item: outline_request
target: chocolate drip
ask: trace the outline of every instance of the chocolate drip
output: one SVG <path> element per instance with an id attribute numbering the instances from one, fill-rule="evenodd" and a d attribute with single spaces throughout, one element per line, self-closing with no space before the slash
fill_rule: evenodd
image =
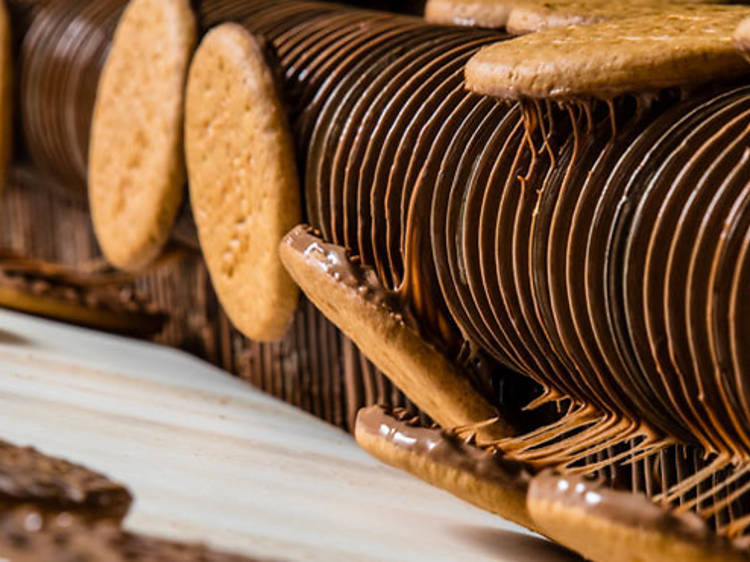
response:
<path id="1" fill-rule="evenodd" d="M 571 456 L 577 468 L 601 466 L 611 481 L 630 481 L 631 487 L 654 496 L 672 489 L 673 500 L 688 503 L 693 493 L 733 493 L 723 474 L 741 474 L 747 457 L 748 414 L 744 401 L 743 315 L 746 243 L 747 157 L 742 148 L 747 131 L 747 88 L 724 88 L 710 94 L 665 95 L 562 106 L 526 103 L 506 106 L 461 90 L 460 61 L 477 46 L 503 37 L 442 28 L 442 43 L 436 45 L 434 28 L 354 13 L 331 13 L 317 4 L 285 3 L 278 13 L 262 9 L 244 25 L 265 35 L 278 53 L 300 147 L 305 150 L 307 218 L 330 241 L 349 249 L 410 307 L 424 334 L 442 339 L 445 351 L 457 358 L 475 357 L 479 350 L 540 382 L 547 391 L 542 400 L 572 399 L 571 419 L 537 440 L 536 460 L 554 464 L 565 449 L 558 443 L 562 432 L 581 448 Z M 703 501 L 699 510 L 719 528 L 742 503 Z M 674 440 L 690 443 L 689 456 L 703 450 L 714 456 L 689 462 L 677 454 Z M 641 457 L 625 468 L 628 455 Z"/>
<path id="2" fill-rule="evenodd" d="M 558 513 L 562 511 L 584 524 L 590 524 L 595 527 L 602 526 L 602 532 L 622 533 L 633 532 L 653 533 L 663 541 L 676 541 L 695 546 L 713 554 L 716 560 L 747 560 L 747 553 L 733 546 L 726 538 L 716 536 L 705 522 L 692 513 L 680 513 L 657 506 L 642 494 L 620 491 L 605 486 L 602 481 L 589 479 L 578 476 L 561 476 L 548 471 L 533 478 L 529 484 L 528 500 L 530 505 L 538 505 L 538 509 L 551 509 Z M 603 530 L 608 525 L 619 527 L 618 531 Z"/>
<path id="3" fill-rule="evenodd" d="M 744 148 L 748 130 L 748 91 L 746 87 L 686 96 L 556 106 L 525 103 L 507 106 L 463 90 L 462 65 L 476 50 L 505 36 L 497 32 L 430 26 L 417 19 L 314 2 L 243 0 L 203 0 L 198 8 L 203 28 L 225 20 L 240 20 L 250 31 L 265 36 L 278 64 L 281 88 L 287 100 L 302 160 L 308 221 L 328 239 L 359 257 L 412 313 L 425 336 L 440 342 L 447 355 L 468 365 L 493 357 L 492 382 L 498 386 L 495 363 L 517 370 L 541 384 L 546 393 L 536 402 L 570 400 L 573 423 L 558 426 L 579 433 L 582 442 L 598 431 L 600 448 L 575 461 L 592 466 L 631 451 L 643 455 L 626 474 L 635 490 L 664 494 L 667 479 L 698 478 L 674 497 L 686 503 L 731 464 L 750 460 L 750 412 L 745 381 L 750 365 L 747 351 L 750 266 L 749 160 Z M 258 384 L 333 421 L 341 421 L 355 401 L 373 402 L 393 395 L 386 382 L 305 304 L 288 339 L 274 347 L 247 342 L 226 328 L 214 339 L 226 362 Z M 688 456 L 710 453 L 710 461 L 655 462 L 655 457 L 674 447 L 674 438 L 691 445 Z M 612 479 L 624 478 L 619 466 L 604 464 Z M 61 144 L 48 141 L 51 154 Z M 341 408 L 339 395 L 350 401 Z"/>
<path id="4" fill-rule="evenodd" d="M 690 201 L 691 185 L 705 192 L 693 208 L 711 200 L 711 187 L 726 180 L 740 185 L 743 171 L 737 135 L 744 134 L 744 89 L 679 101 L 667 96 L 644 106 L 621 99 L 609 106 L 573 105 L 558 109 L 526 104 L 511 118 L 514 108 L 462 91 L 460 74 L 450 70 L 485 41 L 498 41 L 502 36 L 467 30 L 454 41 L 451 28 L 442 29 L 444 50 L 433 48 L 431 26 L 416 27 L 406 18 L 394 20 L 367 19 L 358 27 L 327 15 L 332 43 L 312 44 L 302 67 L 293 66 L 292 38 L 321 28 L 293 22 L 286 26 L 266 11 L 263 19 L 248 18 L 245 25 L 269 38 L 286 73 L 285 91 L 294 93 L 297 135 L 302 146 L 308 146 L 305 183 L 309 220 L 331 241 L 351 249 L 409 303 L 424 332 L 440 338 L 450 356 L 485 349 L 500 362 L 534 378 L 550 390 L 549 398 L 564 397 L 637 422 L 643 420 L 664 434 L 703 445 L 710 452 L 746 455 L 743 424 L 734 389 L 718 390 L 705 354 L 701 370 L 692 369 L 695 352 L 680 344 L 687 332 L 683 308 L 673 304 L 690 298 L 683 283 L 691 247 L 679 250 L 665 236 L 674 231 L 677 210 Z M 427 72 L 418 86 L 405 73 L 413 60 L 443 56 L 439 71 Z M 659 214 L 661 204 L 671 204 L 672 215 Z M 491 143 L 493 129 L 508 131 Z M 680 224 L 695 224 L 684 212 Z M 393 105 L 378 95 L 386 91 Z M 671 293 L 661 281 L 671 279 Z"/>
<path id="5" fill-rule="evenodd" d="M 454 102 L 466 98 L 463 111 L 468 113 L 478 98 L 463 92 L 462 69 L 467 59 L 482 46 L 505 36 L 496 32 L 431 26 L 418 19 L 313 2 L 282 2 L 270 7 L 267 3 L 214 0 L 201 3 L 201 21 L 206 25 L 229 19 L 239 20 L 245 27 L 269 41 L 281 70 L 282 90 L 287 99 L 305 174 L 306 217 L 328 240 L 354 250 L 365 265 L 375 267 L 384 285 L 407 296 L 426 336 L 439 339 L 442 347 L 467 366 L 479 361 L 481 345 L 466 346 L 447 309 L 433 267 L 415 256 L 430 256 L 429 230 L 431 175 L 440 173 L 439 150 L 431 145 L 434 134 L 442 130 L 441 147 L 450 142 L 453 123 L 464 113 L 451 116 Z M 407 224 L 425 226 L 415 241 L 424 251 L 406 241 L 406 231 L 417 232 Z M 403 256 L 408 246 L 415 255 L 406 269 Z M 385 200 L 387 216 L 379 213 Z M 410 148 L 404 148 L 403 138 L 409 139 Z M 423 167 L 425 158 L 433 163 Z"/>

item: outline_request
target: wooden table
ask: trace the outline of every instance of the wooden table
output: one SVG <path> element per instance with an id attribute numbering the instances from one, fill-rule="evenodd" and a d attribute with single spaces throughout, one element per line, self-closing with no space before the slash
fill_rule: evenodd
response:
<path id="1" fill-rule="evenodd" d="M 0 437 L 18 444 L 31 444 L 50 454 L 62 456 L 100 470 L 128 485 L 138 498 L 125 526 L 136 531 L 182 539 L 205 541 L 222 549 L 287 560 L 427 560 L 562 561 L 575 559 L 572 555 L 508 522 L 481 511 L 370 458 L 346 434 L 264 394 L 206 364 L 174 350 L 40 320 L 12 312 L 0 311 Z"/>

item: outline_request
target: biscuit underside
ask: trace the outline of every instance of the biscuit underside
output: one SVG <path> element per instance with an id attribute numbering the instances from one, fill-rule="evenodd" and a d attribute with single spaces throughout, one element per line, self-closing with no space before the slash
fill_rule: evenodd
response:
<path id="1" fill-rule="evenodd" d="M 237 24 L 225 24 L 208 33 L 197 52 L 190 71 L 187 90 L 185 136 L 191 203 L 203 252 L 214 287 L 224 309 L 237 329 L 253 340 L 274 341 L 283 337 L 291 323 L 298 301 L 299 290 L 281 263 L 278 252 L 279 243 L 284 235 L 301 220 L 300 188 L 292 136 L 272 72 L 267 63 L 262 43 Z"/>
<path id="2" fill-rule="evenodd" d="M 485 47 L 468 62 L 466 69 L 467 86 L 475 92 L 502 98 L 519 99 L 525 98 L 567 100 L 596 99 L 610 99 L 621 95 L 733 79 L 747 74 L 747 64 L 731 42 L 738 22 L 750 14 L 750 8 L 738 6 L 685 5 L 671 8 L 666 12 L 604 21 L 588 25 L 549 29 Z"/>
<path id="3" fill-rule="evenodd" d="M 389 302 L 389 294 L 383 289 L 372 270 L 351 262 L 343 249 L 334 245 L 325 243 L 301 225 L 284 238 L 281 245 L 281 258 L 288 271 L 313 304 L 358 346 L 365 355 L 400 389 L 422 410 L 443 427 L 449 428 L 479 423 L 497 417 L 497 412 L 471 384 L 467 375 L 446 358 L 435 346 L 424 340 L 405 315 Z M 513 426 L 499 418 L 495 423 L 479 428 L 476 433 L 478 441 L 488 441 L 513 435 Z"/>
<path id="4" fill-rule="evenodd" d="M 138 270 L 145 267 L 157 257 L 168 239 L 182 199 L 185 179 L 182 135 L 185 77 L 196 39 L 196 23 L 188 0 L 132 0 L 121 17 L 99 83 L 91 133 L 88 174 L 89 198 L 96 236 L 104 254 L 113 265 L 126 270 Z"/>
<path id="5" fill-rule="evenodd" d="M 12 39 L 8 13 L 4 0 L 0 0 L 0 195 L 2 194 L 6 181 L 11 151 L 12 140 L 13 136 L 12 131 Z"/>

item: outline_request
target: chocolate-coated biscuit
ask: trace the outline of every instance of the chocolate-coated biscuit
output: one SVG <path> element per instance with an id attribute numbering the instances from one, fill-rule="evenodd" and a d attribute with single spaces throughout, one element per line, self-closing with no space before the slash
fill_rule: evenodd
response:
<path id="1" fill-rule="evenodd" d="M 124 532 L 111 522 L 102 522 L 92 525 L 73 514 L 63 513 L 52 515 L 42 513 L 33 505 L 23 505 L 17 508 L 0 513 L 0 555 L 14 562 L 124 562 L 136 560 L 143 562 L 249 562 L 249 558 L 243 556 L 216 552 L 202 545 L 173 542 Z"/>
<path id="2" fill-rule="evenodd" d="M 533 530 L 534 524 L 526 509 L 526 495 L 530 474 L 522 464 L 504 460 L 502 454 L 489 450 L 482 450 L 466 440 L 466 435 L 459 435 L 442 430 L 420 427 L 418 421 L 412 424 L 409 413 L 388 412 L 378 405 L 363 409 L 358 413 L 355 434 L 358 444 L 369 453 L 383 462 L 411 473 L 434 486 L 441 488 L 481 508 L 511 520 Z"/>
<path id="3" fill-rule="evenodd" d="M 0 306 L 31 314 L 88 327 L 134 336 L 149 337 L 158 334 L 165 325 L 167 318 L 141 296 L 132 291 L 133 278 L 126 274 L 113 273 L 109 271 L 82 271 L 70 266 L 22 257 L 7 252 L 0 252 Z"/>
<path id="4" fill-rule="evenodd" d="M 472 386 L 467 376 L 421 336 L 404 310 L 399 310 L 393 295 L 381 287 L 373 270 L 353 264 L 343 248 L 325 243 L 305 228 L 299 225 L 281 242 L 281 259 L 294 280 L 317 307 L 362 349 L 365 354 L 419 407 L 444 427 L 453 427 L 482 422 L 497 417 L 497 412 Z M 510 435 L 513 431 L 508 423 L 501 419 L 477 431 L 480 441 L 495 439 Z"/>
<path id="5" fill-rule="evenodd" d="M 550 472 L 544 472 L 530 480 L 527 504 L 529 512 L 540 532 L 580 553 L 588 559 L 599 562 L 631 562 L 635 560 L 654 562 L 738 562 L 750 560 L 750 551 L 736 548 L 727 539 L 718 536 L 696 515 L 689 512 L 679 514 L 656 504 L 641 494 L 614 490 L 594 481 L 578 476 L 560 476 Z"/>
<path id="6" fill-rule="evenodd" d="M 22 504 L 33 504 L 41 511 L 47 513 L 68 512 L 90 521 L 108 519 L 118 523 L 124 518 L 133 499 L 126 488 L 103 475 L 84 467 L 61 459 L 48 456 L 30 447 L 18 447 L 0 440 L 0 512 Z"/>

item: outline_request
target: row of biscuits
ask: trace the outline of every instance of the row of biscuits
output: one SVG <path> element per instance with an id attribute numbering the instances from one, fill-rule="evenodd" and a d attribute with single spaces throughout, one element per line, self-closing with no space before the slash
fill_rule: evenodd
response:
<path id="1" fill-rule="evenodd" d="M 87 190 L 89 135 L 99 79 L 126 2 L 53 2 L 16 0 L 9 3 L 15 49 L 16 131 L 14 163 L 1 209 L 3 246 L 13 250 L 13 256 L 35 256 L 22 267 L 6 258 L 1 265 L 8 290 L 1 296 L 4 305 L 101 329 L 147 338 L 188 350 L 219 365 L 275 395 L 341 427 L 352 429 L 356 410 L 364 404 L 382 403 L 408 405 L 402 394 L 303 298 L 297 307 L 296 290 L 287 282 L 288 301 L 274 333 L 262 332 L 267 326 L 253 327 L 253 319 L 244 323 L 245 333 L 233 327 L 217 302 L 200 253 L 190 209 L 179 180 L 167 181 L 158 189 L 142 175 L 137 184 L 151 186 L 152 200 L 132 192 L 122 221 L 103 221 L 105 234 L 96 238 L 92 232 Z M 136 251 L 150 254 L 140 266 L 123 264 L 109 252 L 109 262 L 127 266 L 128 271 L 117 271 L 101 259 L 100 247 L 107 248 L 107 231 L 117 252 L 124 250 L 129 231 Z M 167 139 L 150 139 L 161 148 L 147 153 L 160 163 L 171 160 L 180 168 L 180 134 Z M 177 105 L 156 114 L 178 113 L 169 124 L 181 132 L 181 93 L 179 81 L 164 97 Z M 63 284 L 46 273 L 52 265 L 39 260 L 67 263 L 66 269 L 79 273 L 72 283 Z M 141 119 L 142 130 L 153 130 L 154 120 L 139 108 L 122 110 Z M 161 221 L 170 222 L 163 207 L 167 199 L 175 204 L 176 225 L 153 226 Z M 168 23 L 188 12 L 166 5 Z M 138 155 L 130 154 L 128 163 L 121 161 L 125 175 L 140 172 L 126 169 Z M 116 146 L 136 146 L 138 142 L 115 139 Z M 170 239 L 163 251 L 158 236 Z M 258 286 L 254 298 L 267 299 Z M 138 301 L 138 315 L 128 299 Z M 37 228 L 38 220 L 44 220 L 48 228 Z M 150 322 L 141 322 L 147 313 Z"/>
<path id="2" fill-rule="evenodd" d="M 333 24 L 330 14 L 316 24 L 325 28 L 312 48 L 308 70 L 296 62 L 295 43 L 308 32 L 301 22 L 284 25 L 280 12 L 242 21 L 245 28 L 268 37 L 277 52 L 286 80 L 298 82 L 283 89 L 306 101 L 293 115 L 291 129 L 307 156 L 304 175 L 308 218 L 319 232 L 298 227 L 282 242 L 282 260 L 309 298 L 340 326 L 413 400 L 445 428 L 461 428 L 474 441 L 501 457 L 500 464 L 519 458 L 531 474 L 550 466 L 569 474 L 596 474 L 611 486 L 617 480 L 631 480 L 629 493 L 615 492 L 578 478 L 541 474 L 530 480 L 527 494 L 508 470 L 489 475 L 491 492 L 476 483 L 494 463 L 473 464 L 472 450 L 458 450 L 453 460 L 462 470 L 439 456 L 433 437 L 404 436 L 394 423 L 380 419 L 359 435 L 361 444 L 382 459 L 541 532 L 596 560 L 610 558 L 612 544 L 618 544 L 614 558 L 668 560 L 681 556 L 694 560 L 747 559 L 742 542 L 727 541 L 745 533 L 747 474 L 740 440 L 702 438 L 697 427 L 654 427 L 649 416 L 665 413 L 642 404 L 628 412 L 621 401 L 606 405 L 607 394 L 597 392 L 595 383 L 606 385 L 606 372 L 598 379 L 582 380 L 593 389 L 584 397 L 564 369 L 552 372 L 556 378 L 531 369 L 523 371 L 549 389 L 537 403 L 568 401 L 569 413 L 548 427 L 513 429 L 503 410 L 495 418 L 488 394 L 455 368 L 461 352 L 452 347 L 450 321 L 459 322 L 452 310 L 440 310 L 438 283 L 430 285 L 429 246 L 424 242 L 425 217 L 419 218 L 420 193 L 429 194 L 436 184 L 430 177 L 429 157 L 451 141 L 451 118 L 462 119 L 471 112 L 459 87 L 437 95 L 430 110 L 429 87 L 423 102 L 407 113 L 407 103 L 394 107 L 419 127 L 403 129 L 402 141 L 414 129 L 413 149 L 387 152 L 389 146 L 370 139 L 392 174 L 386 191 L 411 189 L 408 166 L 404 182 L 392 179 L 402 156 L 418 164 L 414 195 L 401 196 L 401 227 L 406 233 L 390 239 L 375 233 L 378 219 L 389 229 L 398 226 L 398 206 L 381 208 L 381 198 L 365 198 L 379 178 L 353 157 L 357 144 L 347 139 L 347 131 L 367 131 L 356 119 L 365 96 L 392 83 L 378 80 L 392 70 L 403 48 L 405 60 L 418 55 L 420 26 L 369 19 L 347 32 L 347 20 Z M 711 32 L 703 45 L 686 31 L 716 28 L 724 39 L 748 13 L 744 8 L 674 8 L 674 47 L 669 63 L 683 55 L 689 63 L 694 55 L 679 41 L 684 37 L 699 51 L 717 52 L 707 69 L 684 64 L 673 74 L 651 79 L 654 90 L 705 79 L 718 71 L 728 83 L 748 73 L 735 47 L 714 46 Z M 235 26 L 211 32 L 196 55 L 194 70 L 206 59 L 224 61 L 214 66 L 236 84 L 250 84 L 249 100 L 258 101 L 255 85 L 273 72 L 249 69 L 232 59 L 236 46 L 252 41 Z M 507 47 L 508 57 L 529 58 L 498 36 L 496 44 L 477 53 L 467 67 L 469 85 L 481 91 L 469 70 L 479 68 L 485 81 L 502 82 L 505 77 L 493 53 Z M 191 104 L 210 106 L 203 95 L 208 79 L 201 80 L 193 91 L 193 72 L 188 85 L 188 164 L 191 168 Z M 636 92 L 644 87 L 638 74 L 609 82 L 604 96 L 618 97 L 624 84 Z M 401 285 L 388 273 L 400 238 L 405 274 Z M 568 124 L 573 132 L 590 133 L 597 114 L 585 121 L 591 101 L 578 106 L 584 125 Z M 233 153 L 248 143 L 253 154 L 262 154 L 266 144 L 249 133 Z M 715 436 L 726 434 L 717 415 L 702 426 Z M 624 113 L 615 107 L 608 116 L 614 137 Z M 347 194 L 347 174 L 354 168 L 353 195 L 342 203 L 335 198 Z M 288 13 L 314 11 L 315 6 L 289 2 Z M 657 98 L 656 115 L 676 101 Z M 564 91 L 576 104 L 587 93 Z M 541 362 L 555 358 L 549 348 L 536 358 Z M 530 137 L 534 114 L 521 123 Z M 547 88 L 540 97 L 559 96 L 560 89 Z M 539 340 L 551 346 L 549 331 L 539 332 Z M 539 62 L 530 83 L 540 83 Z M 665 383 L 667 392 L 677 392 L 677 383 Z M 342 188 L 333 183 L 337 173 L 344 178 Z M 525 518 L 513 513 L 517 509 L 530 512 Z M 626 20 L 619 25 L 626 30 L 635 20 Z M 373 251 L 366 245 L 369 225 Z M 427 147 L 420 163 L 420 141 Z M 258 58 L 257 47 L 244 57 Z M 603 34 L 602 28 L 592 28 L 591 35 Z M 560 117 L 554 126 L 567 130 Z M 535 186 L 531 172 L 523 179 Z M 703 379 L 704 395 L 712 387 Z M 385 246 L 379 260 L 377 244 Z M 666 35 L 659 25 L 653 34 Z M 384 112 L 377 117 L 389 125 Z M 732 314 L 738 326 L 742 315 Z"/>
<path id="3" fill-rule="evenodd" d="M 617 499 L 613 509 L 589 509 L 553 492 L 566 484 L 532 487 L 528 500 L 534 528 L 596 559 L 604 559 L 595 541 L 580 541 L 588 524 L 600 530 L 602 541 L 625 537 L 621 555 L 673 560 L 676 550 L 699 561 L 745 556 L 696 523 L 669 523 L 674 504 L 695 509 L 718 533 L 734 537 L 744 533 L 746 474 L 740 409 L 732 410 L 743 384 L 714 390 L 712 379 L 699 370 L 695 384 L 730 407 L 724 419 L 711 401 L 702 420 L 688 386 L 676 395 L 683 378 L 661 379 L 685 424 L 653 423 L 663 411 L 641 403 L 630 409 L 623 398 L 607 401 L 607 370 L 593 378 L 565 361 L 577 339 L 561 340 L 544 320 L 545 302 L 516 296 L 526 325 L 542 320 L 527 336 L 517 321 L 505 333 L 505 364 L 536 380 L 547 390 L 536 403 L 568 404 L 568 413 L 547 427 L 516 423 L 495 392 L 502 386 L 491 344 L 497 332 L 483 333 L 465 298 L 449 299 L 446 279 L 461 279 L 461 267 L 442 279 L 433 268 L 445 267 L 435 250 L 444 211 L 430 207 L 436 179 L 451 175 L 462 146 L 449 144 L 461 120 L 484 110 L 499 113 L 489 98 L 478 99 L 462 90 L 464 62 L 469 86 L 481 94 L 522 99 L 518 159 L 548 152 L 550 160 L 522 178 L 542 195 L 544 170 L 570 172 L 553 133 L 573 141 L 569 162 L 578 162 L 577 137 L 589 134 L 609 106 L 613 138 L 623 117 L 619 95 L 696 84 L 712 79 L 741 80 L 748 70 L 731 43 L 732 32 L 748 11 L 737 7 L 677 6 L 652 2 L 634 3 L 631 14 L 604 8 L 590 25 L 553 29 L 510 41 L 504 33 L 430 27 L 422 21 L 379 13 L 357 12 L 318 2 L 201 2 L 198 16 L 203 28 L 226 19 L 242 22 L 209 32 L 193 61 L 187 86 L 185 139 L 192 205 L 202 248 L 222 305 L 243 331 L 274 335 L 288 323 L 297 297 L 276 252 L 279 240 L 303 214 L 320 232 L 297 229 L 281 245 L 284 265 L 315 304 L 350 336 L 417 404 L 445 428 L 468 427 L 477 442 L 523 461 L 531 472 L 546 467 L 632 479 L 632 490 L 661 498 L 665 525 L 655 524 L 655 539 L 643 540 L 643 522 L 618 525 L 629 500 Z M 89 159 L 89 195 L 97 233 L 106 255 L 118 266 L 139 269 L 160 253 L 179 206 L 181 152 L 172 141 L 181 142 L 181 109 L 191 49 L 184 36 L 193 19 L 185 4 L 159 17 L 159 7 L 135 0 L 124 12 L 99 85 Z M 393 100 L 393 110 L 402 118 L 401 135 L 359 141 L 350 117 L 365 115 L 361 100 L 377 92 L 372 83 L 388 88 L 396 65 L 417 52 L 442 56 L 429 42 L 443 43 L 454 33 L 456 46 L 423 81 L 445 71 L 435 95 L 415 82 Z M 483 21 L 464 12 L 544 13 L 534 2 L 457 2 L 448 5 L 458 22 Z M 607 48 L 622 34 L 644 39 L 645 51 L 612 57 Z M 629 392 L 653 390 L 658 379 L 637 379 L 657 375 L 655 370 L 634 368 L 623 386 Z M 381 163 L 390 174 L 385 206 L 367 190 Z M 733 296 L 732 324 L 726 332 L 742 342 L 742 301 Z M 457 154 L 436 169 L 423 165 L 446 147 Z M 448 482 L 448 489 L 461 496 L 472 483 L 462 478 Z M 567 16 L 596 14 L 586 3 L 567 7 Z M 542 352 L 513 356 L 515 336 L 527 350 L 537 346 Z M 680 101 L 657 95 L 657 115 Z M 511 393 L 508 407 L 525 405 L 523 395 Z M 680 446 L 697 455 L 690 463 L 680 459 Z M 499 274 L 522 273 L 518 259 Z M 742 267 L 737 267 L 732 284 L 742 288 Z M 159 51 L 158 64 L 146 54 L 157 45 Z M 559 12 L 540 21 L 558 22 Z M 604 106 L 588 100 L 602 96 Z M 509 516 L 507 505 L 494 507 Z M 532 506 L 544 505 L 535 518 Z M 538 212 L 528 203 L 529 218 Z M 155 32 L 152 22 L 167 26 Z"/>

